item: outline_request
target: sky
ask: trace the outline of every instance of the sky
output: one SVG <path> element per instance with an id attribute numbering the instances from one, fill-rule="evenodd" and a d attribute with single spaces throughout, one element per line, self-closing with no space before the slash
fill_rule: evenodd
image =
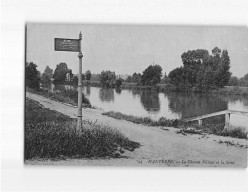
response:
<path id="1" fill-rule="evenodd" d="M 176 67 L 182 66 L 181 55 L 189 50 L 202 49 L 207 49 L 210 53 L 213 48 L 217 46 L 222 50 L 224 49 L 228 51 L 231 62 L 231 66 L 230 70 L 233 76 L 241 77 L 248 72 L 248 28 L 243 26 L 180 26 L 158 25 L 127 25 L 93 24 L 56 24 L 34 23 L 28 23 L 27 26 L 26 56 L 27 62 L 33 62 L 38 66 L 38 70 L 42 73 L 47 65 L 54 70 L 59 63 L 65 62 L 74 74 L 78 74 L 79 61 L 77 52 L 54 51 L 54 38 L 59 38 L 78 39 L 80 30 L 82 34 L 83 71 L 89 70 L 93 73 L 101 73 L 102 70 L 108 70 L 115 71 L 116 74 L 126 74 L 141 73 L 151 64 L 159 64 L 167 74 Z"/>

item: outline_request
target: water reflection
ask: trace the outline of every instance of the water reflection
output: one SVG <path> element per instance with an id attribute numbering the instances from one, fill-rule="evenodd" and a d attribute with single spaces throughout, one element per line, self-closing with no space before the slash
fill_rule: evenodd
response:
<path id="1" fill-rule="evenodd" d="M 139 90 L 127 90 L 132 93 L 132 95 L 134 98 L 138 96 L 139 98 L 141 91 Z"/>
<path id="2" fill-rule="evenodd" d="M 150 112 L 152 113 L 156 113 L 160 111 L 160 103 L 158 94 L 159 94 L 158 92 L 148 91 L 141 91 L 140 96 L 140 100 L 142 104 L 146 111 L 147 110 L 150 114 Z"/>
<path id="3" fill-rule="evenodd" d="M 202 115 L 220 111 L 228 109 L 228 102 L 220 98 L 204 95 L 199 94 L 175 93 L 169 93 L 164 96 L 168 97 L 169 103 L 169 107 L 173 112 L 177 113 L 181 113 L 182 118 L 189 118 Z"/>
<path id="4" fill-rule="evenodd" d="M 100 88 L 99 93 L 99 97 L 102 103 L 103 102 L 108 102 L 112 101 L 113 103 L 114 99 L 114 89 L 110 88 Z"/>
<path id="5" fill-rule="evenodd" d="M 54 90 L 58 90 L 62 91 L 67 90 L 77 90 L 77 86 L 69 85 L 64 85 L 60 84 L 62 85 L 55 85 Z"/>
<path id="6" fill-rule="evenodd" d="M 228 109 L 233 110 L 245 111 L 248 112 L 248 98 L 239 96 L 223 96 L 217 95 L 213 96 L 209 96 L 197 94 L 192 94 L 173 92 L 163 93 L 159 93 L 155 91 L 127 90 L 112 89 L 84 86 L 83 88 L 83 92 L 90 101 L 93 106 L 103 109 L 105 111 L 110 111 L 121 112 L 125 114 L 142 117 L 149 117 L 157 121 L 160 117 L 164 117 L 171 119 L 189 118 Z M 231 117 L 231 123 L 238 126 L 240 125 L 248 127 L 248 123 L 247 116 L 236 115 L 232 114 Z M 76 90 L 77 86 L 63 85 L 55 85 L 51 84 L 46 86 L 49 90 L 68 90 L 72 89 Z M 220 117 L 224 121 L 224 115 Z"/>
<path id="7" fill-rule="evenodd" d="M 91 87 L 90 86 L 86 86 L 86 95 L 90 96 L 88 95 L 90 95 Z"/>
<path id="8" fill-rule="evenodd" d="M 123 91 L 119 88 L 117 88 L 115 89 L 116 93 L 121 94 L 121 91 Z"/>

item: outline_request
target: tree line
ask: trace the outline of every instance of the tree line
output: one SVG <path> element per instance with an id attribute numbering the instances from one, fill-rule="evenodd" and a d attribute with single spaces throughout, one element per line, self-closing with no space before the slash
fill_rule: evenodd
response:
<path id="1" fill-rule="evenodd" d="M 231 76 L 230 67 L 230 58 L 226 49 L 222 51 L 216 46 L 211 52 L 211 54 L 205 49 L 190 50 L 181 54 L 182 66 L 174 69 L 167 75 L 166 73 L 162 74 L 162 67 L 158 64 L 148 66 L 142 73 L 133 73 L 132 75 L 128 75 L 125 79 L 114 73 L 116 72 L 108 70 L 103 71 L 99 74 L 92 74 L 90 70 L 86 71 L 82 76 L 82 80 L 93 81 L 91 82 L 97 81 L 103 87 L 113 87 L 120 88 L 123 82 L 132 83 L 142 86 L 153 86 L 159 84 L 157 83 L 171 84 L 179 90 L 206 91 L 221 88 L 227 85 L 238 86 L 248 86 L 248 74 L 239 79 Z M 43 83 L 51 82 L 52 78 L 55 84 L 59 84 L 72 83 L 77 85 L 78 81 L 78 76 L 72 73 L 72 70 L 68 68 L 66 63 L 61 63 L 57 65 L 54 72 L 48 65 L 42 75 L 36 69 L 37 65 L 32 62 L 26 64 L 26 84 L 31 87 L 37 87 L 39 82 L 45 82 Z"/>
<path id="2" fill-rule="evenodd" d="M 231 77 L 228 84 L 230 86 L 239 86 L 248 87 L 248 74 L 246 74 L 242 77 L 240 78 L 234 77 L 236 76 L 231 76 Z"/>
<path id="3" fill-rule="evenodd" d="M 66 63 L 59 63 L 56 67 L 55 71 L 48 66 L 47 65 L 43 73 L 41 74 L 37 69 L 37 65 L 32 62 L 28 63 L 26 63 L 25 68 L 25 81 L 27 86 L 31 88 L 39 88 L 40 83 L 50 83 L 53 81 L 54 84 L 63 84 L 68 83 L 77 85 L 78 83 L 78 76 L 72 73 L 72 70 L 68 68 Z M 88 70 L 83 74 L 82 75 L 82 80 L 90 80 L 92 75 L 90 70 Z"/>

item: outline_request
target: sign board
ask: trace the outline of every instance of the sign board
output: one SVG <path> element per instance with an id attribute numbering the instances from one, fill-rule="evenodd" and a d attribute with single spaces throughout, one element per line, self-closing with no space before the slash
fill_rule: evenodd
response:
<path id="1" fill-rule="evenodd" d="M 79 39 L 67 39 L 59 38 L 55 38 L 55 51 L 64 51 L 79 52 L 80 50 L 80 43 Z"/>

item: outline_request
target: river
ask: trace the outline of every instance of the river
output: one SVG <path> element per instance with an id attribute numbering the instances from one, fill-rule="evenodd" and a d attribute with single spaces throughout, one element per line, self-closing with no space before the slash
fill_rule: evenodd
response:
<path id="1" fill-rule="evenodd" d="M 205 95 L 189 93 L 171 92 L 162 93 L 154 91 L 128 90 L 107 89 L 95 87 L 85 86 L 83 88 L 83 92 L 90 101 L 93 106 L 97 108 L 102 109 L 105 111 L 113 111 L 135 116 L 145 117 L 149 117 L 157 121 L 161 116 L 170 119 L 175 119 L 188 118 L 224 110 L 229 109 L 231 110 L 244 111 L 248 112 L 248 97 L 234 96 Z M 248 131 L 248 117 L 241 115 L 231 114 L 230 121 L 231 125 L 245 127 Z M 75 88 L 75 87 L 67 85 L 60 85 L 54 86 L 54 85 L 49 89 L 56 90 L 67 89 L 67 90 Z"/>

